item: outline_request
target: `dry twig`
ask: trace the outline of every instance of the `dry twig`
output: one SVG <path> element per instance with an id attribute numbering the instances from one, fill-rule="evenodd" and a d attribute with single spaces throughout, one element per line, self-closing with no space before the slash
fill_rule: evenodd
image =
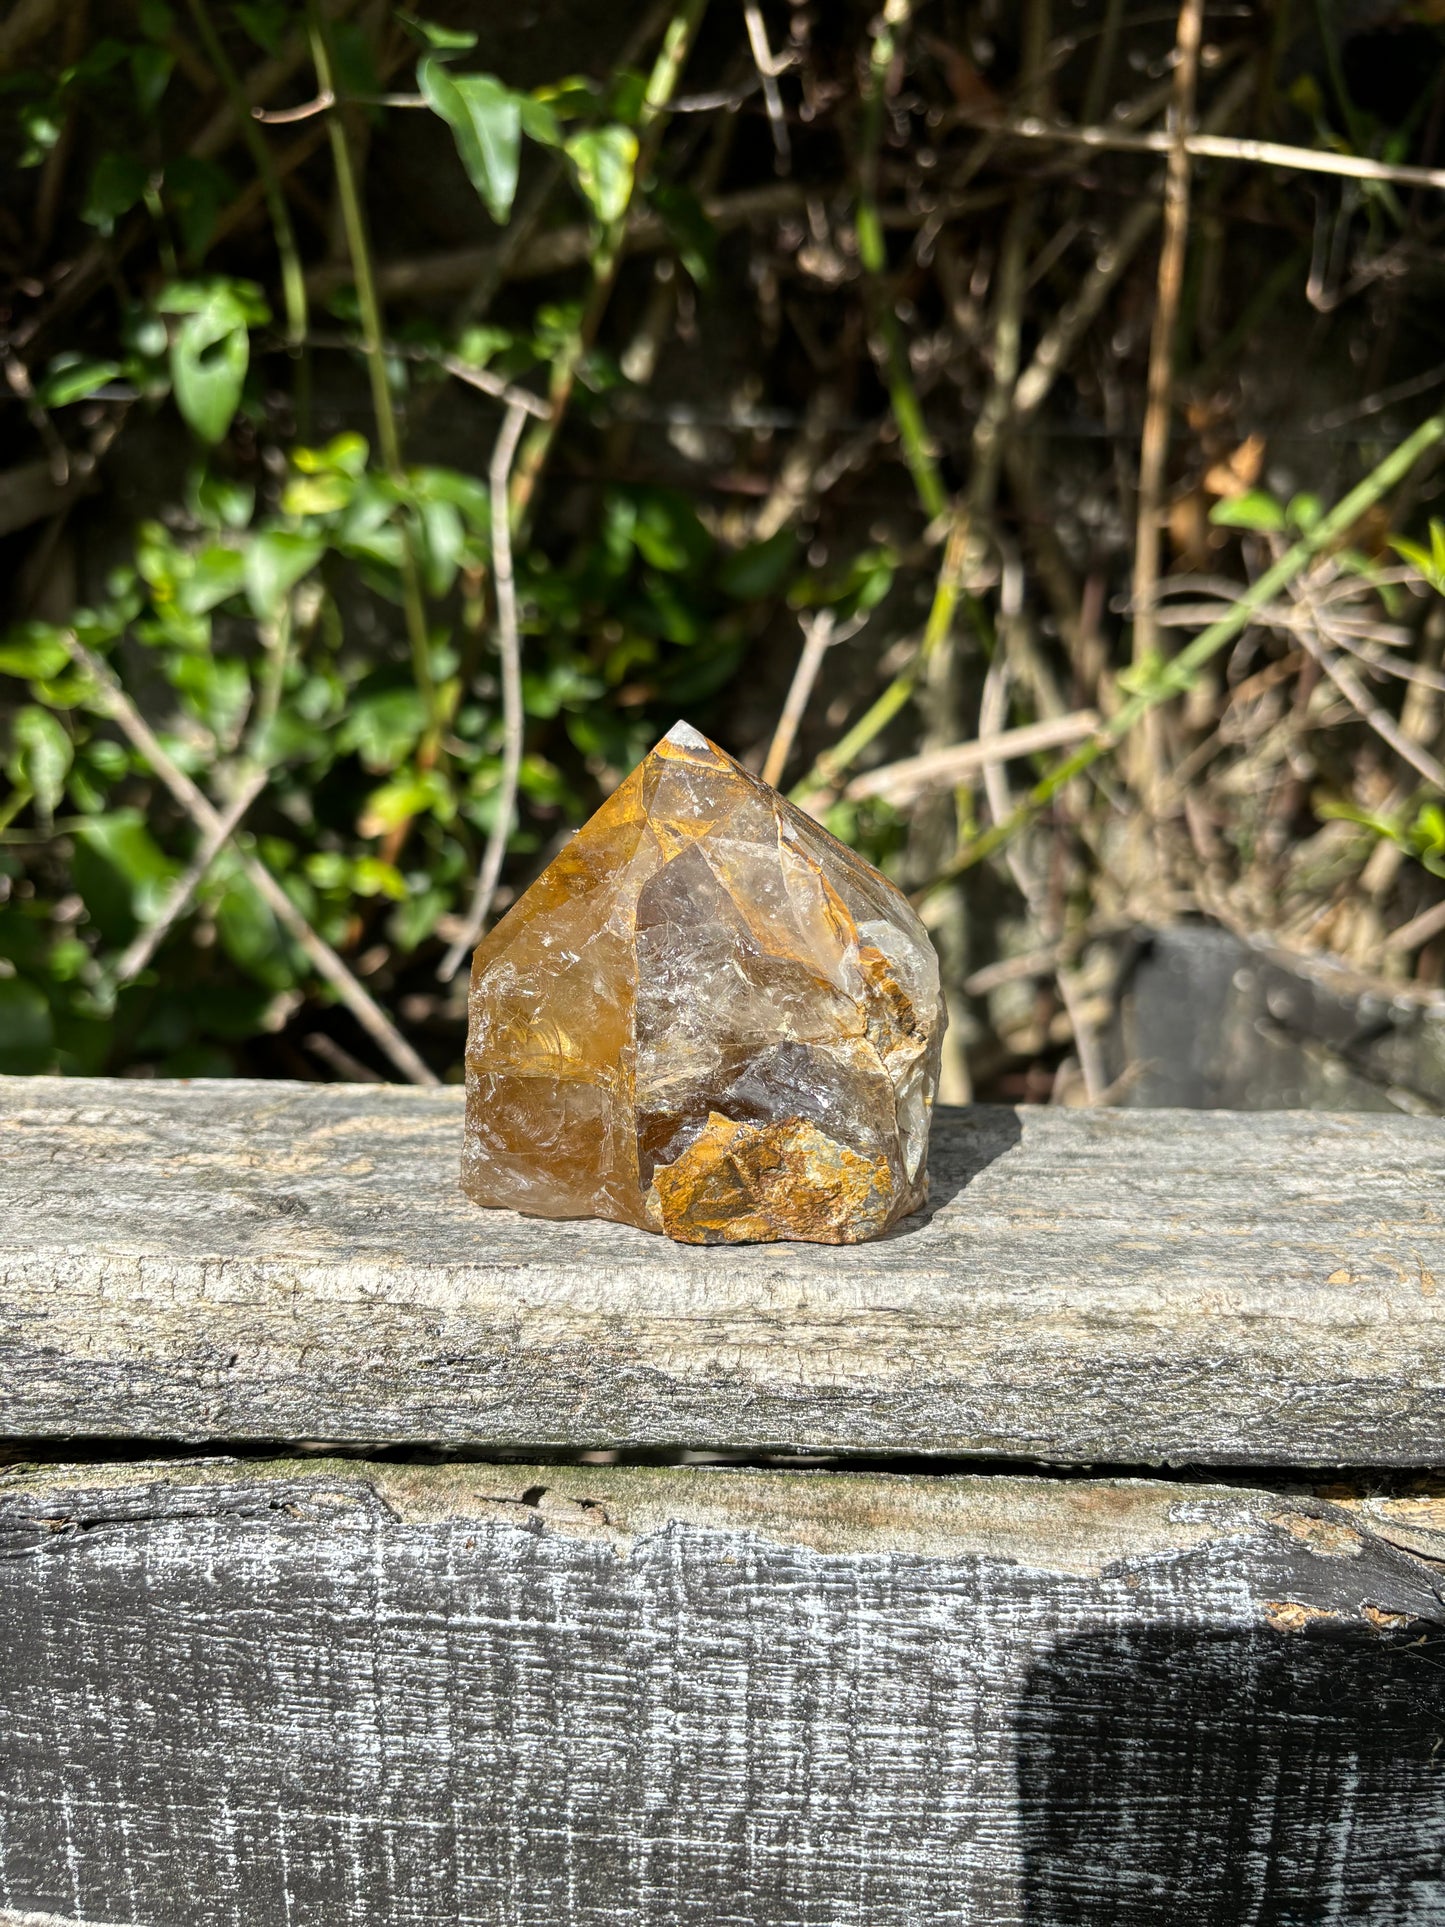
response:
<path id="1" fill-rule="evenodd" d="M 750 46 L 761 84 L 778 166 L 781 171 L 787 171 L 792 163 L 786 120 L 776 77 L 791 63 L 775 61 L 768 43 L 766 29 L 757 0 L 744 0 L 744 15 Z"/>
<path id="2" fill-rule="evenodd" d="M 1098 712 L 1087 708 L 1058 718 L 1001 730 L 988 738 L 928 752 L 869 771 L 849 782 L 843 794 L 850 802 L 877 797 L 900 808 L 925 795 L 952 788 L 990 765 L 1076 744 L 1095 734 L 1101 724 Z"/>
<path id="3" fill-rule="evenodd" d="M 497 887 L 514 814 L 525 724 L 520 673 L 520 630 L 516 598 L 510 515 L 508 510 L 511 469 L 528 411 L 515 401 L 509 407 L 492 454 L 489 473 L 492 567 L 497 609 L 504 726 L 504 752 L 497 813 L 487 843 L 482 868 L 464 925 L 438 967 L 437 977 L 448 983 L 481 936 Z"/>
<path id="4" fill-rule="evenodd" d="M 981 771 L 990 812 L 997 826 L 1009 821 L 1014 812 L 1003 757 L 986 753 L 1003 736 L 1008 704 L 1008 663 L 1002 647 L 996 653 L 985 680 L 979 715 L 979 746 L 986 752 Z M 1083 1006 L 1083 998 L 1072 970 L 1062 961 L 1062 953 L 1054 971 L 1060 997 L 1072 1029 L 1087 1103 L 1098 1104 L 1106 1084 L 1097 1042 Z M 1045 889 L 1021 847 L 1015 842 L 1007 847 L 1006 859 L 1017 888 L 1028 904 L 1034 920 L 1054 945 L 1061 944 L 1062 934 Z"/>
<path id="5" fill-rule="evenodd" d="M 138 934 L 119 959 L 113 976 L 116 989 L 133 980 L 147 965 L 165 936 L 186 908 L 214 860 L 233 835 L 245 815 L 270 780 L 268 770 L 255 767 L 246 774 L 235 795 L 212 829 L 205 831 L 194 858 L 173 886 L 155 919 Z"/>
<path id="6" fill-rule="evenodd" d="M 1174 342 L 1182 286 L 1189 217 L 1190 168 L 1187 138 L 1193 120 L 1204 0 L 1184 0 L 1178 23 L 1170 151 L 1166 171 L 1162 239 L 1148 368 L 1146 406 L 1140 451 L 1133 589 L 1133 661 L 1140 664 L 1158 652 L 1154 610 L 1159 574 L 1164 485 L 1169 442 Z M 1143 733 L 1154 766 L 1159 763 L 1158 716 L 1151 717 Z"/>
<path id="7" fill-rule="evenodd" d="M 237 858 L 249 881 L 371 1037 L 411 1082 L 429 1087 L 440 1082 L 335 951 L 310 926 L 272 874 L 254 855 L 238 849 Z M 204 835 L 212 839 L 223 827 L 224 818 L 169 755 L 107 665 L 71 633 L 66 633 L 66 645 L 74 661 L 94 679 L 114 719 Z"/>
<path id="8" fill-rule="evenodd" d="M 830 648 L 859 634 L 866 624 L 867 616 L 856 616 L 838 631 L 832 611 L 820 610 L 801 620 L 804 634 L 804 644 L 761 772 L 764 782 L 777 786 L 783 774 L 824 657 Z"/>

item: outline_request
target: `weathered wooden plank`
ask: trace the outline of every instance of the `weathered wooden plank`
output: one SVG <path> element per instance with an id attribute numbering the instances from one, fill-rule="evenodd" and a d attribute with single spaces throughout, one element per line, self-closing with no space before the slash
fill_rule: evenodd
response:
<path id="1" fill-rule="evenodd" d="M 524 1448 L 652 1445 L 1010 1455 L 1068 1462 L 1431 1465 L 1445 1456 L 1445 1123 L 1406 1116 L 961 1110 L 938 1119 L 931 1210 L 872 1246 L 691 1249 L 611 1223 L 543 1223 L 475 1209 L 457 1191 L 460 1093 L 251 1083 L 167 1084 L 13 1079 L 0 1084 L 0 1434 L 463 1443 Z"/>
<path id="2" fill-rule="evenodd" d="M 0 1906 L 151 1927 L 873 1927 L 1366 1922 L 1414 1927 L 1445 1920 L 1444 1567 L 1396 1542 L 1398 1505 L 1406 1542 L 1445 1533 L 1445 1499 L 1336 1504 L 1218 1486 L 1066 1480 L 290 1463 L 75 1467 L 0 1478 Z"/>

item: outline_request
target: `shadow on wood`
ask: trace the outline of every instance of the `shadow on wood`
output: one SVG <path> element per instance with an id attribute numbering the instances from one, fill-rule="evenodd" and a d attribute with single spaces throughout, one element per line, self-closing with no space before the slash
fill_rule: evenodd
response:
<path id="1" fill-rule="evenodd" d="M 1301 1632 L 1219 1631 L 1125 1627 L 1064 1641 L 1028 1674 L 1017 1718 L 1019 1826 L 1024 1848 L 1025 1921 L 1036 1927 L 1289 1927 L 1316 1921 L 1417 1922 L 1445 1920 L 1445 1629 L 1370 1632 L 1315 1617 L 1295 1605 Z"/>

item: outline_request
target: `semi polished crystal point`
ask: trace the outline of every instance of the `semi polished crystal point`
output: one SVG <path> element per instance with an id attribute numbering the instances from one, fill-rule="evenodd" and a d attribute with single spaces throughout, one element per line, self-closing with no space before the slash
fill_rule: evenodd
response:
<path id="1" fill-rule="evenodd" d="M 945 1020 L 936 956 L 920 919 L 886 878 L 684 722 L 675 725 L 476 948 L 471 976 L 462 1187 L 478 1203 L 546 1217 L 603 1216 L 702 1244 L 796 1239 L 838 1243 L 875 1237 L 925 1201 L 927 1144 Z"/>

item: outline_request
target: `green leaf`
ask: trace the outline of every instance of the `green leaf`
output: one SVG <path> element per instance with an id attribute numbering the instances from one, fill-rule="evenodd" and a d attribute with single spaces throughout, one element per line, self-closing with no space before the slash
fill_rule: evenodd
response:
<path id="1" fill-rule="evenodd" d="M 237 0 L 233 10 L 237 18 L 253 41 L 265 52 L 272 55 L 279 54 L 287 30 L 293 18 L 292 11 L 282 0 Z"/>
<path id="2" fill-rule="evenodd" d="M 267 618 L 276 614 L 290 589 L 315 566 L 324 551 L 325 542 L 320 538 L 280 529 L 260 530 L 246 548 L 244 563 L 245 584 L 253 609 L 258 617 Z"/>
<path id="3" fill-rule="evenodd" d="M 24 706 L 17 711 L 11 721 L 11 752 L 6 764 L 7 773 L 14 784 L 29 791 L 43 816 L 49 818 L 63 797 L 65 781 L 73 759 L 73 745 L 64 727 L 50 711 L 34 706 Z"/>
<path id="4" fill-rule="evenodd" d="M 169 668 L 169 678 L 174 688 L 188 699 L 192 708 L 218 741 L 225 747 L 231 746 L 239 732 L 251 702 L 251 681 L 245 663 L 233 657 L 219 657 L 210 653 L 177 657 Z"/>
<path id="5" fill-rule="evenodd" d="M 504 225 L 509 216 L 517 185 L 520 152 L 521 110 L 519 97 L 491 75 L 453 76 L 435 55 L 427 55 L 418 65 L 418 85 L 431 107 L 451 127 L 464 168 L 495 222 Z"/>
<path id="6" fill-rule="evenodd" d="M 218 544 L 209 544 L 193 555 L 191 571 L 179 584 L 177 598 L 182 609 L 191 616 L 205 614 L 242 589 L 245 577 L 245 556 L 241 551 Z"/>
<path id="7" fill-rule="evenodd" d="M 106 152 L 96 161 L 81 210 L 81 218 L 107 236 L 113 233 L 116 221 L 140 201 L 146 189 L 148 173 L 145 163 L 133 152 Z"/>
<path id="8" fill-rule="evenodd" d="M 719 586 L 730 595 L 746 601 L 776 595 L 792 567 L 797 545 L 795 532 L 787 526 L 765 540 L 748 545 L 729 557 L 718 572 Z"/>
<path id="9" fill-rule="evenodd" d="M 272 911 L 240 869 L 233 866 L 216 911 L 217 932 L 223 949 L 234 962 L 261 982 L 276 990 L 288 988 L 294 977 L 283 936 Z"/>
<path id="10" fill-rule="evenodd" d="M 122 374 L 121 365 L 113 361 L 85 359 L 74 352 L 56 356 L 42 381 L 35 388 L 35 398 L 42 407 L 52 409 L 65 406 L 88 397 Z"/>
<path id="11" fill-rule="evenodd" d="M 1286 512 L 1275 499 L 1262 491 L 1251 490 L 1217 503 L 1210 513 L 1210 521 L 1217 526 L 1240 528 L 1260 532 L 1280 532 L 1286 527 Z"/>
<path id="12" fill-rule="evenodd" d="M 339 473 L 355 478 L 360 477 L 365 470 L 370 448 L 365 437 L 353 431 L 340 433 L 321 448 L 301 446 L 291 452 L 291 463 L 297 471 L 308 476 Z"/>
<path id="13" fill-rule="evenodd" d="M 474 33 L 440 25 L 403 10 L 396 8 L 395 17 L 414 37 L 436 52 L 461 52 L 475 46 L 478 36 Z"/>
<path id="14" fill-rule="evenodd" d="M 438 598 L 445 596 L 454 581 L 465 540 L 465 527 L 456 506 L 444 500 L 423 500 L 418 505 L 422 540 L 420 562 L 426 588 L 431 595 Z"/>
<path id="15" fill-rule="evenodd" d="M 73 882 L 105 939 L 123 944 L 134 932 L 139 918 L 155 912 L 176 869 L 154 842 L 138 809 L 125 808 L 93 817 L 77 830 L 72 865 Z"/>
<path id="16" fill-rule="evenodd" d="M 165 93 L 174 65 L 174 56 L 165 48 L 159 45 L 137 46 L 129 57 L 137 101 L 143 115 L 147 117 L 153 114 Z"/>
<path id="17" fill-rule="evenodd" d="M 246 315 L 229 289 L 218 288 L 209 299 L 183 320 L 171 344 L 171 369 L 177 405 L 188 424 L 203 441 L 216 445 L 225 437 L 241 400 L 249 359 L 249 336 Z"/>
<path id="18" fill-rule="evenodd" d="M 534 95 L 523 94 L 518 97 L 521 126 L 527 136 L 541 145 L 553 148 L 561 147 L 563 140 L 562 128 L 556 114 L 548 103 Z"/>
<path id="19" fill-rule="evenodd" d="M 1294 496 L 1289 503 L 1286 512 L 1288 524 L 1306 534 L 1317 525 L 1324 512 L 1324 505 L 1320 497 L 1312 493 L 1302 492 Z"/>
<path id="20" fill-rule="evenodd" d="M 368 796 L 358 823 L 358 831 L 363 836 L 381 836 L 395 830 L 415 816 L 429 814 L 444 822 L 452 821 L 456 813 L 456 801 L 447 778 L 436 770 L 419 771 L 403 770 Z"/>
<path id="21" fill-rule="evenodd" d="M 193 259 L 204 253 L 212 237 L 219 214 L 235 194 L 235 185 L 227 171 L 215 161 L 181 154 L 167 162 L 163 182 L 164 199 L 176 222 L 185 255 Z"/>
<path id="22" fill-rule="evenodd" d="M 322 516 L 334 513 L 346 507 L 352 499 L 355 487 L 351 477 L 333 471 L 327 474 L 295 476 L 287 485 L 281 497 L 281 508 L 285 514 L 297 517 Z"/>
<path id="23" fill-rule="evenodd" d="M 187 315 L 208 312 L 222 299 L 228 300 L 247 326 L 262 326 L 271 320 L 271 311 L 262 291 L 256 283 L 233 277 L 211 277 L 193 281 L 176 281 L 165 284 L 155 302 L 155 308 L 160 314 Z"/>
<path id="24" fill-rule="evenodd" d="M 0 980 L 0 1075 L 34 1075 L 50 1070 L 53 1058 L 54 1032 L 50 1006 L 44 994 L 36 985 L 16 976 L 2 976 Z"/>
<path id="25" fill-rule="evenodd" d="M 188 505 L 198 521 L 207 526 L 239 530 L 248 526 L 254 513 L 255 489 L 249 484 L 202 472 L 194 476 L 187 492 Z"/>
<path id="26" fill-rule="evenodd" d="M 566 152 L 575 167 L 579 187 L 601 222 L 606 226 L 622 217 L 631 198 L 638 148 L 637 137 L 630 128 L 612 125 L 572 136 L 566 143 Z"/>
<path id="27" fill-rule="evenodd" d="M 416 745 L 426 724 L 426 709 L 418 692 L 411 686 L 376 691 L 354 699 L 337 735 L 337 746 L 343 753 L 355 751 L 367 769 L 378 773 L 395 769 Z"/>
<path id="28" fill-rule="evenodd" d="M 61 675 L 71 661 L 69 651 L 52 625 L 39 622 L 26 622 L 8 631 L 0 643 L 0 673 L 24 679 L 48 679 Z"/>

